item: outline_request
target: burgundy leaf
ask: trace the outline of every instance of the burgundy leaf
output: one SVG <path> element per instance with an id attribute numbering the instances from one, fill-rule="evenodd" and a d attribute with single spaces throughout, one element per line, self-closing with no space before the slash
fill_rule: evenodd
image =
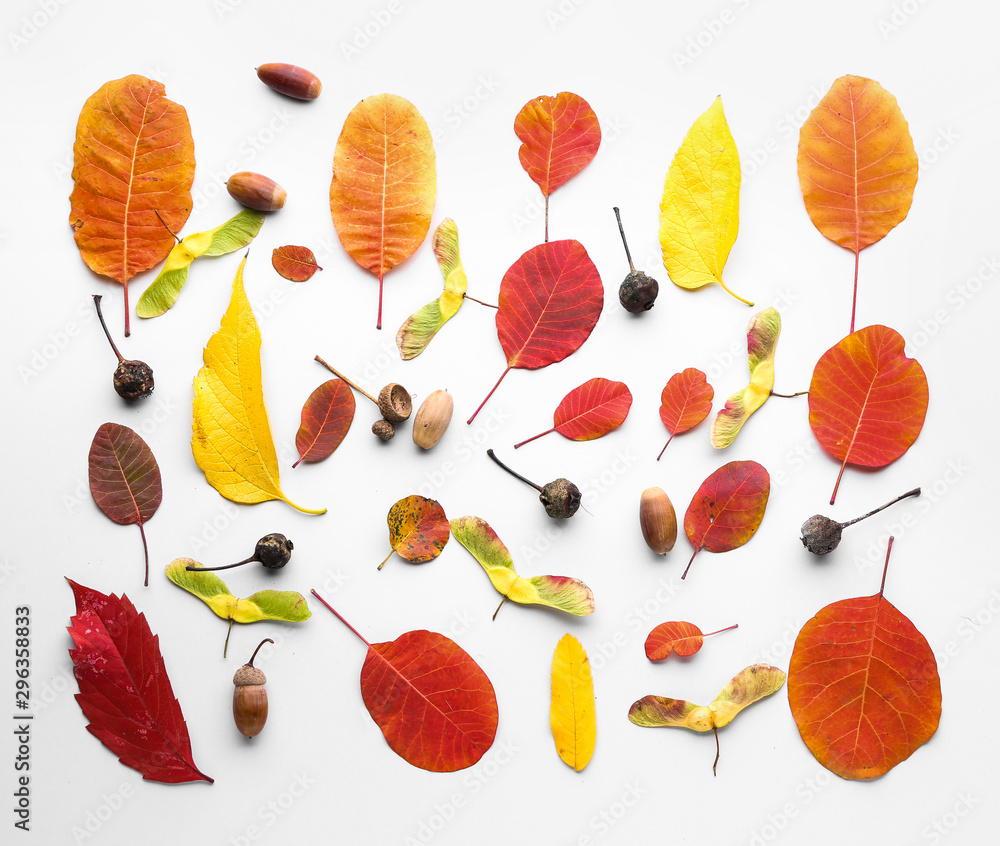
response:
<path id="1" fill-rule="evenodd" d="M 296 467 L 301 461 L 318 462 L 330 456 L 338 447 L 346 435 L 353 420 L 356 404 L 351 388 L 342 379 L 331 379 L 318 387 L 308 398 L 301 411 L 301 424 L 296 436 L 296 447 L 301 457 L 291 466 Z"/>

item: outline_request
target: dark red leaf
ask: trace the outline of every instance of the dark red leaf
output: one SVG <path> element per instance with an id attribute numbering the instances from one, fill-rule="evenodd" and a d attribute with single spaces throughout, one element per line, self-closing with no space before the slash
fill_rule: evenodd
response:
<path id="1" fill-rule="evenodd" d="M 708 384 L 704 373 L 696 368 L 686 368 L 685 370 L 672 376 L 661 393 L 661 404 L 659 412 L 661 420 L 671 435 L 660 454 L 658 460 L 674 435 L 687 431 L 705 419 L 710 411 L 714 394 L 713 388 Z"/>
<path id="2" fill-rule="evenodd" d="M 214 780 L 201 772 L 193 762 L 190 739 L 182 712 L 173 692 L 158 645 L 158 637 L 152 634 L 144 615 L 138 612 L 126 596 L 106 595 L 68 580 L 76 600 L 76 613 L 68 630 L 76 646 L 70 652 L 80 690 L 76 699 L 89 723 L 87 728 L 126 765 L 141 772 L 146 780 L 173 783 Z"/>
<path id="3" fill-rule="evenodd" d="M 296 447 L 301 457 L 291 466 L 296 467 L 301 461 L 318 462 L 330 456 L 338 447 L 346 435 L 353 420 L 356 404 L 351 388 L 342 379 L 331 379 L 314 390 L 302 408 L 300 427 L 296 435 Z"/>
<path id="4" fill-rule="evenodd" d="M 148 549 L 143 526 L 154 514 L 161 503 L 162 491 L 160 472 L 153 454 L 143 439 L 128 427 L 108 422 L 100 427 L 94 437 L 89 454 L 89 476 L 91 493 L 100 510 L 113 521 L 122 525 L 139 524 L 145 556 L 145 585 L 148 586 Z"/>
<path id="5" fill-rule="evenodd" d="M 308 248 L 303 246 L 288 245 L 273 249 L 272 258 L 272 264 L 277 273 L 287 280 L 298 282 L 306 281 L 312 277 L 317 270 L 323 270 L 317 265 L 314 253 Z"/>
<path id="6" fill-rule="evenodd" d="M 619 427 L 627 417 L 632 403 L 632 395 L 624 383 L 595 377 L 574 389 L 561 400 L 554 414 L 554 427 L 519 443 L 514 448 L 554 431 L 572 440 L 585 441 L 599 438 Z"/>

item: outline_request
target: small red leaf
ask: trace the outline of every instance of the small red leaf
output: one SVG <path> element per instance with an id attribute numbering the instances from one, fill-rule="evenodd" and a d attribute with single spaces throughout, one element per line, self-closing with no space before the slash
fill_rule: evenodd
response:
<path id="1" fill-rule="evenodd" d="M 300 427 L 296 435 L 296 447 L 301 457 L 291 466 L 296 467 L 301 461 L 316 462 L 323 460 L 333 453 L 344 439 L 353 420 L 356 404 L 351 388 L 342 379 L 331 379 L 314 390 L 302 407 Z"/>
<path id="2" fill-rule="evenodd" d="M 661 394 L 660 419 L 671 435 L 663 449 L 665 449 L 674 435 L 685 432 L 704 420 L 710 411 L 714 394 L 713 388 L 708 384 L 704 373 L 695 368 L 688 368 L 669 379 Z M 663 453 L 662 449 L 658 460 Z"/>
<path id="3" fill-rule="evenodd" d="M 666 658 L 673 652 L 679 656 L 686 657 L 696 653 L 702 648 L 704 637 L 737 628 L 735 624 L 727 628 L 704 635 L 698 627 L 688 622 L 682 621 L 669 621 L 657 625 L 649 634 L 645 642 L 645 652 L 649 660 L 658 661 Z"/>
<path id="4" fill-rule="evenodd" d="M 684 529 L 694 549 L 691 562 L 700 550 L 707 549 L 711 552 L 726 552 L 746 544 L 757 531 L 765 511 L 770 489 L 770 479 L 767 470 L 756 461 L 733 461 L 718 469 L 705 480 L 695 494 L 685 514 Z M 690 561 L 681 578 L 686 577 Z"/>
<path id="5" fill-rule="evenodd" d="M 600 126 L 594 111 L 584 99 L 570 92 L 562 92 L 554 96 L 539 96 L 526 103 L 515 119 L 514 127 L 516 135 L 523 143 L 519 150 L 519 158 L 522 166 L 546 197 L 583 169 L 595 156 L 602 140 Z"/>
<path id="6" fill-rule="evenodd" d="M 121 525 L 139 524 L 145 556 L 145 583 L 148 587 L 148 550 L 143 525 L 154 515 L 162 500 L 162 488 L 159 468 L 150 448 L 140 436 L 128 427 L 109 422 L 100 426 L 94 437 L 89 454 L 89 477 L 91 493 L 100 510 L 113 521 Z"/>
<path id="7" fill-rule="evenodd" d="M 277 273 L 287 280 L 298 282 L 306 281 L 312 277 L 317 270 L 323 270 L 317 265 L 314 253 L 308 248 L 303 246 L 288 245 L 273 249 L 272 258 L 272 264 Z"/>
<path id="8" fill-rule="evenodd" d="M 555 431 L 572 440 L 585 441 L 602 437 L 620 426 L 627 418 L 632 402 L 632 396 L 625 383 L 599 378 L 594 378 L 574 389 L 560 402 L 554 414 L 554 427 L 517 444 L 515 448 L 551 432 Z"/>
<path id="9" fill-rule="evenodd" d="M 201 772 L 193 762 L 190 739 L 182 712 L 173 692 L 158 645 L 158 637 L 152 634 L 144 615 L 138 612 L 126 596 L 106 595 L 68 580 L 74 592 L 77 609 L 68 629 L 76 648 L 69 650 L 80 691 L 76 699 L 89 723 L 87 728 L 126 765 L 141 772 L 146 780 L 173 783 L 214 780 Z"/>

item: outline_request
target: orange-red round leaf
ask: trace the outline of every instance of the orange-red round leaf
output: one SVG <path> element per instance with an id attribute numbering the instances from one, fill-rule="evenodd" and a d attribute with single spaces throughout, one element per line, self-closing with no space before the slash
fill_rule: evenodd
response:
<path id="1" fill-rule="evenodd" d="M 317 270 L 323 270 L 317 265 L 314 253 L 308 247 L 291 245 L 274 248 L 272 255 L 272 265 L 278 274 L 289 281 L 302 282 L 311 278 Z"/>
<path id="2" fill-rule="evenodd" d="M 515 118 L 514 129 L 522 144 L 519 150 L 519 159 L 523 168 L 546 196 L 550 194 L 583 169 L 595 157 L 601 141 L 601 130 L 596 114 L 584 98 L 570 92 L 562 92 L 554 96 L 539 96 L 527 102 Z"/>
<path id="3" fill-rule="evenodd" d="M 650 632 L 645 642 L 645 652 L 648 659 L 652 661 L 664 660 L 673 652 L 682 657 L 686 657 L 694 654 L 700 650 L 704 641 L 703 634 L 699 627 L 684 621 L 670 621 L 659 624 Z"/>

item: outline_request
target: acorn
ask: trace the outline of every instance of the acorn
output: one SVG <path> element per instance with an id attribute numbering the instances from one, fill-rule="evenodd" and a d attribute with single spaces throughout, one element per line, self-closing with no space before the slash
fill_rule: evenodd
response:
<path id="1" fill-rule="evenodd" d="M 396 427 L 394 423 L 386 419 L 376 420 L 372 425 L 371 431 L 383 441 L 390 441 L 394 436 Z"/>
<path id="2" fill-rule="evenodd" d="M 630 266 L 630 271 L 621 284 L 619 290 L 619 299 L 622 306 L 630 313 L 639 314 L 652 308 L 659 291 L 659 286 L 657 281 L 634 267 L 623 229 L 618 208 L 614 207 L 615 214 L 628 261 Z"/>
<path id="3" fill-rule="evenodd" d="M 658 486 L 643 491 L 640 501 L 639 515 L 640 525 L 643 537 L 648 547 L 657 554 L 664 555 L 673 548 L 677 535 L 677 523 L 675 510 L 667 494 Z"/>
<path id="4" fill-rule="evenodd" d="M 906 497 L 918 496 L 922 490 L 918 487 L 907 492 L 887 503 L 855 519 L 842 523 L 833 520 L 822 515 L 814 515 L 803 523 L 800 530 L 802 535 L 800 539 L 807 550 L 816 555 L 825 555 L 836 549 L 841 540 L 843 529 L 877 513 Z"/>
<path id="5" fill-rule="evenodd" d="M 266 689 L 266 677 L 261 670 L 253 666 L 253 662 L 258 652 L 264 643 L 275 643 L 272 639 L 266 638 L 261 641 L 248 662 L 237 670 L 233 678 L 234 689 L 233 702 L 233 712 L 236 725 L 241 734 L 247 737 L 254 737 L 260 733 L 264 726 L 268 713 L 268 705 Z"/>
<path id="6" fill-rule="evenodd" d="M 104 320 L 100 303 L 103 295 L 93 295 L 99 319 L 102 327 L 119 363 L 113 375 L 113 382 L 116 392 L 124 399 L 130 402 L 148 397 L 154 389 L 153 369 L 145 362 L 138 360 L 127 360 L 120 353 L 112 338 Z"/>
<path id="7" fill-rule="evenodd" d="M 268 212 L 281 209 L 286 202 L 287 192 L 273 180 L 258 173 L 245 171 L 233 174 L 226 183 L 227 190 L 231 197 L 246 207 L 260 211 Z"/>
<path id="8" fill-rule="evenodd" d="M 291 552 L 294 548 L 293 543 L 281 533 L 271 533 L 261 538 L 257 541 L 253 555 L 239 562 L 215 567 L 202 567 L 186 566 L 187 571 L 216 571 L 230 569 L 255 561 L 261 564 L 266 568 L 274 570 L 283 568 L 290 561 Z"/>
<path id="9" fill-rule="evenodd" d="M 370 400 L 378 407 L 384 419 L 375 422 L 372 426 L 372 432 L 384 441 L 391 440 L 395 433 L 395 425 L 408 419 L 412 411 L 412 400 L 408 391 L 402 386 L 396 383 L 389 383 L 382 388 L 377 399 L 338 371 L 317 355 L 314 359 L 320 363 L 355 390 Z"/>
<path id="10" fill-rule="evenodd" d="M 322 86 L 320 79 L 314 74 L 303 68 L 294 65 L 282 63 L 265 63 L 256 68 L 256 72 L 259 79 L 270 88 L 286 96 L 301 100 L 314 100 L 319 96 Z"/>
<path id="11" fill-rule="evenodd" d="M 454 403 L 450 394 L 444 390 L 434 390 L 422 403 L 414 419 L 412 435 L 414 443 L 425 450 L 431 448 L 437 444 L 449 426 L 453 413 Z"/>
<path id="12" fill-rule="evenodd" d="M 559 478 L 550 482 L 543 486 L 539 486 L 512 470 L 496 457 L 492 449 L 488 449 L 487 454 L 495 463 L 512 475 L 540 492 L 539 499 L 542 503 L 548 516 L 557 519 L 565 519 L 574 515 L 580 507 L 582 500 L 581 490 L 572 482 L 564 478 Z"/>

